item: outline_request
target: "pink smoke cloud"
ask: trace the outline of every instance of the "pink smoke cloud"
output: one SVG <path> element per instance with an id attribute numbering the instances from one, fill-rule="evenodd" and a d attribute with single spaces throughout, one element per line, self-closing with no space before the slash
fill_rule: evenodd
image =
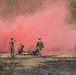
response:
<path id="1" fill-rule="evenodd" d="M 69 53 L 73 53 L 73 50 L 72 49 L 75 43 L 76 37 L 75 32 L 76 34 L 76 30 L 72 28 L 72 27 L 65 23 L 66 16 L 68 15 L 67 2 L 66 0 L 63 1 L 59 0 L 58 1 L 54 0 L 54 2 L 52 1 L 50 6 L 50 2 L 48 5 L 48 2 L 47 2 L 44 10 L 38 12 L 33 15 L 24 16 L 24 15 L 17 16 L 15 19 L 15 22 L 9 27 L 5 26 L 5 25 L 1 20 L 0 25 L 0 35 L 1 33 L 0 42 L 1 40 L 0 47 L 0 52 L 8 52 L 10 51 L 9 46 L 9 41 L 10 37 L 14 37 L 15 41 L 16 39 L 15 46 L 15 50 L 17 53 L 17 48 L 19 43 L 22 42 L 25 46 L 24 50 L 27 50 L 31 48 L 33 49 L 35 48 L 38 37 L 41 37 L 43 42 L 44 42 L 44 46 L 45 48 L 43 50 L 44 55 L 45 53 L 50 54 L 56 54 Z M 55 1 L 55 5 L 54 3 Z"/>

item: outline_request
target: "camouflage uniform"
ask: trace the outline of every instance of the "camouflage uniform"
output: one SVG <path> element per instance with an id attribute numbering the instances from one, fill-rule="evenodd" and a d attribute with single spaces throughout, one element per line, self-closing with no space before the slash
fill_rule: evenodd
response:
<path id="1" fill-rule="evenodd" d="M 19 44 L 18 50 L 18 54 L 22 54 L 20 53 L 25 52 L 23 51 L 24 45 L 21 44 L 23 43 Z"/>
<path id="2" fill-rule="evenodd" d="M 36 55 L 37 53 L 38 52 L 39 52 L 37 48 L 33 49 L 35 50 L 31 49 L 27 50 L 27 55 Z"/>
<path id="3" fill-rule="evenodd" d="M 42 52 L 42 48 L 44 48 L 43 43 L 41 40 L 41 38 L 39 38 L 36 45 L 37 50 L 36 48 L 36 54 L 38 52 L 41 57 Z"/>
<path id="4" fill-rule="evenodd" d="M 14 42 L 12 37 L 9 42 L 10 48 L 10 55 L 13 59 L 14 55 Z"/>
<path id="5" fill-rule="evenodd" d="M 33 51 L 34 50 L 30 49 L 26 51 L 27 53 L 27 55 L 33 55 Z"/>
<path id="6" fill-rule="evenodd" d="M 18 47 L 18 54 L 22 53 L 21 52 L 22 43 L 20 43 Z"/>

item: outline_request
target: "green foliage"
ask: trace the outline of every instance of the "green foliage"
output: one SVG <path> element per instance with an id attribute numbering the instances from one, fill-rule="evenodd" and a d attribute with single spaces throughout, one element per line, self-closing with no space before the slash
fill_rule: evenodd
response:
<path id="1" fill-rule="evenodd" d="M 71 14 L 71 21 L 74 22 L 76 21 L 76 0 L 72 0 L 70 4 L 70 8 Z"/>

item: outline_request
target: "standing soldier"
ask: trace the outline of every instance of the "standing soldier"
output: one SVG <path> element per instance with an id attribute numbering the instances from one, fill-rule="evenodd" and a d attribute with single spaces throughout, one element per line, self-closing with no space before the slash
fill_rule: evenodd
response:
<path id="1" fill-rule="evenodd" d="M 41 56 L 42 52 L 42 48 L 44 48 L 43 42 L 42 42 L 40 37 L 39 36 L 36 46 L 37 50 L 40 56 Z"/>
<path id="2" fill-rule="evenodd" d="M 14 41 L 13 37 L 11 37 L 9 42 L 10 48 L 10 55 L 13 59 L 14 55 L 14 45 L 15 39 Z"/>

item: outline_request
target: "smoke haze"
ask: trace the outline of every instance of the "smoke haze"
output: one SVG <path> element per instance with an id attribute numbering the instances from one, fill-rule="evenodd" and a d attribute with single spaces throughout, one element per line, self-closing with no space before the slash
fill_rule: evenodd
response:
<path id="1" fill-rule="evenodd" d="M 8 10 L 4 7 L 7 6 L 6 2 L 8 1 L 4 1 L 4 4 L 5 6 L 2 5 L 2 9 L 0 9 L 0 10 L 2 14 L 2 10 L 4 13 L 0 17 L 1 18 L 0 21 L 0 36 L 1 34 L 0 39 L 0 52 L 8 52 L 10 51 L 9 46 L 9 41 L 10 37 L 14 37 L 15 41 L 16 39 L 15 46 L 15 50 L 17 53 L 17 48 L 19 43 L 23 43 L 25 45 L 24 50 L 27 50 L 31 48 L 34 49 L 36 46 L 36 44 L 38 37 L 41 37 L 43 42 L 44 42 L 44 46 L 43 53 L 46 54 L 46 53 L 49 54 L 57 54 L 68 53 L 72 53 L 74 52 L 73 48 L 75 43 L 76 37 L 76 28 L 75 30 L 74 26 L 67 24 L 66 22 L 69 10 L 68 9 L 68 0 L 43 0 L 45 1 L 41 0 L 42 1 L 36 0 L 38 2 L 34 2 L 36 1 L 34 0 L 30 3 L 31 0 L 28 0 L 30 1 L 25 3 L 20 0 L 19 1 L 19 2 L 13 6 L 13 4 L 11 10 L 10 9 L 10 6 L 9 9 L 10 11 L 12 11 L 12 13 L 8 12 L 4 12 L 5 11 L 7 11 Z M 32 5 L 32 9 L 31 7 Z M 18 7 L 17 5 L 18 4 Z"/>

